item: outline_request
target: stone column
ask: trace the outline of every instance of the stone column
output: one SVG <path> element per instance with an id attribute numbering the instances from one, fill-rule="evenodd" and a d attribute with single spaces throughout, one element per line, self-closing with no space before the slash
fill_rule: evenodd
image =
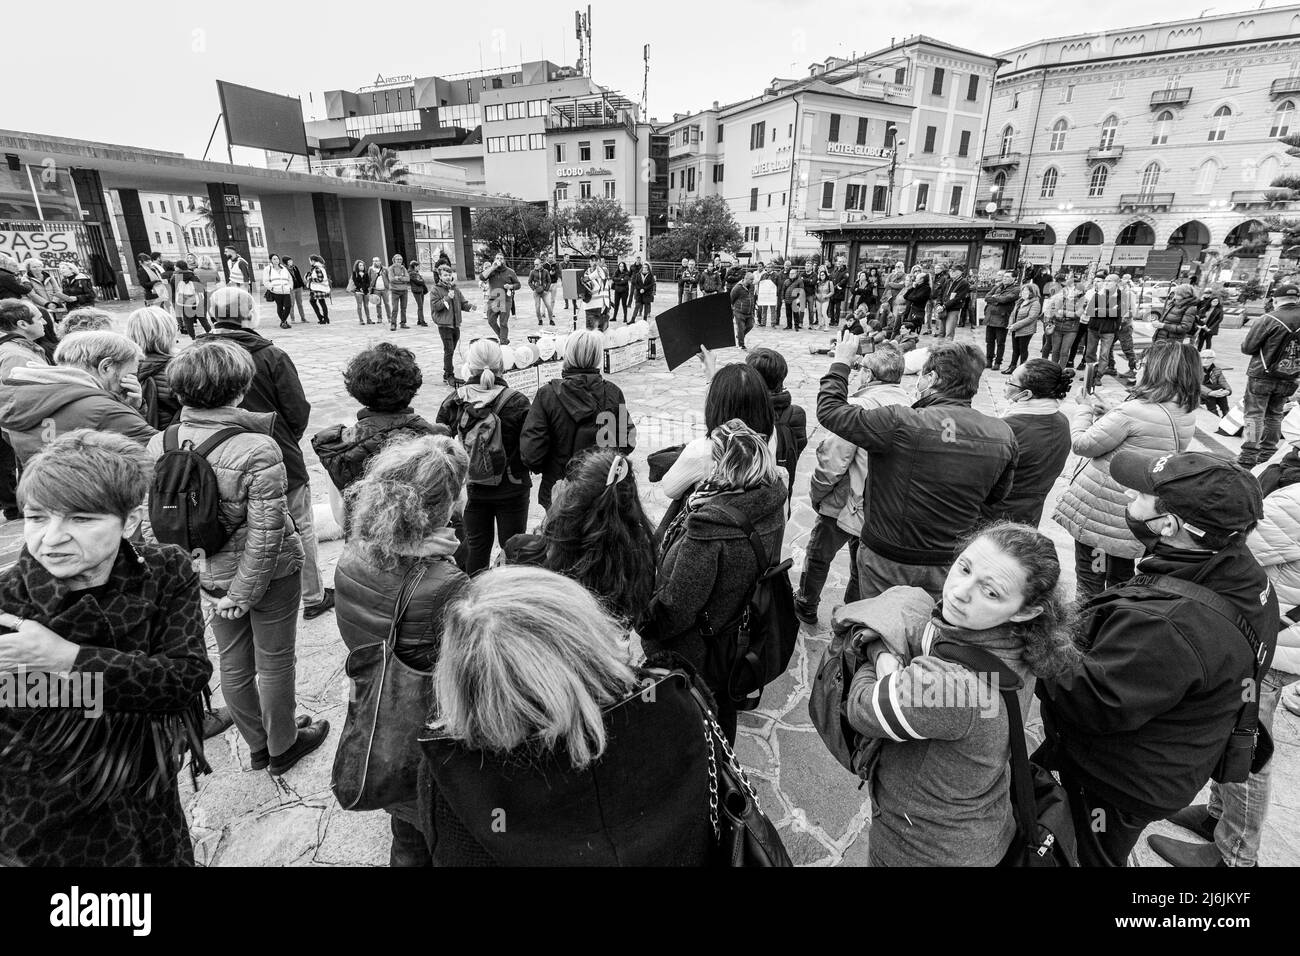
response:
<path id="1" fill-rule="evenodd" d="M 207 183 L 207 189 L 214 227 L 217 237 L 221 267 L 226 281 L 229 282 L 229 262 L 224 253 L 225 248 L 233 247 L 237 253 L 252 265 L 252 256 L 248 240 L 244 211 L 238 185 L 228 183 Z"/>

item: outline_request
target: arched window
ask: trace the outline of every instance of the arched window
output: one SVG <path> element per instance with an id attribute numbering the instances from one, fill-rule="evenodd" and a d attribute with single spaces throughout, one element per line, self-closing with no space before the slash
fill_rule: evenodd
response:
<path id="1" fill-rule="evenodd" d="M 1001 194 L 1005 189 L 1007 178 L 1005 172 L 998 172 L 994 178 L 994 191 Z"/>
<path id="2" fill-rule="evenodd" d="M 1108 177 L 1108 168 L 1104 165 L 1097 165 L 1094 169 L 1090 180 L 1088 196 L 1091 198 L 1097 198 L 1103 196 Z"/>
<path id="3" fill-rule="evenodd" d="M 1069 127 L 1066 119 L 1059 119 L 1053 126 L 1051 130 L 1051 136 L 1049 146 L 1049 151 L 1060 151 L 1064 149 L 1066 136 Z"/>
<path id="4" fill-rule="evenodd" d="M 1231 109 L 1226 105 L 1218 108 L 1213 115 L 1213 122 L 1208 137 L 1208 141 L 1224 141 L 1232 113 Z"/>
<path id="5" fill-rule="evenodd" d="M 1294 102 L 1289 99 L 1279 104 L 1275 111 L 1269 136 L 1275 138 L 1287 136 L 1294 118 L 1296 108 Z"/>
<path id="6" fill-rule="evenodd" d="M 1109 150 L 1113 148 L 1114 142 L 1117 134 L 1118 120 L 1116 116 L 1112 115 L 1105 119 L 1102 125 L 1099 146 L 1100 150 Z"/>
<path id="7" fill-rule="evenodd" d="M 1058 170 L 1054 167 L 1048 167 L 1044 173 L 1042 179 L 1040 198 L 1045 199 L 1053 198 L 1056 189 L 1058 178 Z"/>
<path id="8" fill-rule="evenodd" d="M 1142 175 L 1140 191 L 1144 194 L 1151 194 L 1159 183 L 1161 169 L 1158 163 L 1152 162 L 1144 168 Z"/>
<path id="9" fill-rule="evenodd" d="M 1194 193 L 1202 195 L 1211 193 L 1216 182 L 1219 171 L 1218 164 L 1213 160 L 1206 160 L 1198 169 Z"/>
<path id="10" fill-rule="evenodd" d="M 1163 145 L 1167 143 L 1169 130 L 1173 120 L 1173 115 L 1171 111 L 1165 110 L 1157 116 L 1153 133 L 1152 141 L 1152 145 Z"/>
<path id="11" fill-rule="evenodd" d="M 1014 128 L 1009 124 L 1003 128 L 1001 135 L 1000 148 L 1000 156 L 1005 157 L 1010 154 L 1014 137 Z"/>

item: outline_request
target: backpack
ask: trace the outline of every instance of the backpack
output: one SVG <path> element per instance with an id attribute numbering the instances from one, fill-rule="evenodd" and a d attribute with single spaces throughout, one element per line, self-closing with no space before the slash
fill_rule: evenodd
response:
<path id="1" fill-rule="evenodd" d="M 507 385 L 490 404 L 479 405 L 463 400 L 457 420 L 458 434 L 469 457 L 468 483 L 478 485 L 499 486 L 506 475 L 509 457 L 505 448 L 500 413 L 505 401 L 516 392 Z"/>
<path id="2" fill-rule="evenodd" d="M 769 559 L 760 536 L 746 516 L 729 505 L 717 505 L 745 534 L 753 550 L 759 573 L 739 616 L 721 628 L 712 628 L 706 621 L 698 626 L 706 647 L 705 670 L 737 710 L 752 710 L 758 706 L 763 688 L 785 672 L 792 657 L 799 631 L 798 621 L 795 615 L 793 590 L 789 578 L 791 559 L 776 563 Z"/>
<path id="3" fill-rule="evenodd" d="M 940 639 L 933 646 L 932 653 L 940 659 L 959 664 L 978 674 L 987 674 L 995 678 L 995 687 L 1002 695 L 1007 716 L 1010 748 L 1011 786 L 1011 803 L 1017 829 L 1009 865 L 1019 867 L 1077 867 L 1077 842 L 1067 793 L 1048 770 L 1029 761 L 1017 691 L 1024 685 L 1019 677 L 997 658 L 983 649 Z"/>
<path id="4" fill-rule="evenodd" d="M 775 424 L 775 430 L 777 437 L 777 446 L 776 457 L 778 466 L 787 472 L 790 480 L 788 491 L 792 495 L 795 471 L 797 464 L 797 445 L 792 427 L 788 422 L 778 418 Z"/>
<path id="5" fill-rule="evenodd" d="M 235 530 L 225 528 L 220 521 L 220 503 L 218 482 L 207 456 L 224 442 L 246 431 L 242 428 L 230 427 L 220 430 L 196 447 L 191 440 L 178 445 L 179 425 L 171 425 L 164 431 L 163 453 L 156 463 L 149 498 L 149 518 L 154 534 L 160 542 L 178 545 L 190 553 L 215 554 L 223 548 Z"/>
<path id="6" fill-rule="evenodd" d="M 580 420 L 570 415 L 570 419 L 576 424 L 574 438 L 570 451 L 570 457 L 574 457 L 587 449 L 597 447 L 601 425 L 601 416 L 604 412 L 603 393 L 601 408 L 588 419 Z"/>
<path id="7" fill-rule="evenodd" d="M 1290 330 L 1281 319 L 1274 315 L 1269 315 L 1261 318 L 1270 318 L 1284 328 L 1285 334 L 1269 340 L 1265 348 L 1261 348 L 1259 355 L 1264 372 L 1275 377 L 1294 379 L 1300 376 L 1300 326 Z"/>

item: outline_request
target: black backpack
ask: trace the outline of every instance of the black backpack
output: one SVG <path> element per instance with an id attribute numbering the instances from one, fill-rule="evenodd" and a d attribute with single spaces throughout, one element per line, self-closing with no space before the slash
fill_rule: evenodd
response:
<path id="1" fill-rule="evenodd" d="M 1266 341 L 1265 346 L 1260 349 L 1259 356 L 1264 372 L 1275 377 L 1294 379 L 1300 376 L 1300 327 L 1291 330 L 1278 316 L 1267 314 L 1256 321 L 1262 322 L 1271 320 L 1283 328 L 1284 334 Z"/>
<path id="2" fill-rule="evenodd" d="M 751 710 L 757 707 L 764 687 L 784 673 L 792 657 L 799 631 L 798 621 L 795 615 L 793 590 L 789 578 L 792 560 L 775 563 L 768 556 L 761 538 L 745 514 L 727 505 L 717 505 L 746 535 L 753 550 L 759 573 L 739 616 L 721 628 L 712 628 L 706 621 L 699 626 L 706 648 L 706 670 L 737 710 Z"/>
<path id="3" fill-rule="evenodd" d="M 776 464 L 788 474 L 789 480 L 788 495 L 793 493 L 793 484 L 798 460 L 797 447 L 792 426 L 786 421 L 778 418 L 775 424 L 777 439 Z"/>
<path id="4" fill-rule="evenodd" d="M 947 661 L 960 664 L 976 673 L 990 675 L 996 679 L 995 687 L 1002 695 L 1007 716 L 1010 747 L 1011 793 L 1013 814 L 1017 827 L 1015 851 L 1008 864 L 1017 867 L 1077 867 L 1077 842 L 1067 793 L 1048 770 L 1029 761 L 1017 691 L 1024 685 L 1019 677 L 993 655 L 979 648 L 940 639 L 931 649 L 933 655 Z"/>
<path id="5" fill-rule="evenodd" d="M 156 463 L 149 499 L 149 517 L 153 532 L 159 541 L 178 545 L 190 553 L 215 554 L 227 543 L 235 529 L 225 529 L 220 520 L 220 501 L 217 477 L 206 457 L 227 440 L 245 432 L 244 428 L 230 427 L 221 430 L 196 447 L 191 440 L 178 445 L 179 425 L 173 425 L 164 430 L 163 453 Z"/>

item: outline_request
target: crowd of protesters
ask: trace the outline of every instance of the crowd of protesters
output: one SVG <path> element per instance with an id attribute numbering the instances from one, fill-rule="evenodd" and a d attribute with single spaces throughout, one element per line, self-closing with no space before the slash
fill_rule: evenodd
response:
<path id="1" fill-rule="evenodd" d="M 194 860 L 176 778 L 207 771 L 202 740 L 233 726 L 247 746 L 246 768 L 283 775 L 327 740 L 331 725 L 296 713 L 296 622 L 336 608 L 341 641 L 358 659 L 398 660 L 412 693 L 373 715 L 371 736 L 404 728 L 393 747 L 336 760 L 335 793 L 362 789 L 391 816 L 393 865 L 720 865 L 708 804 L 743 713 L 763 694 L 733 690 L 736 647 L 767 623 L 751 620 L 759 582 L 786 572 L 781 564 L 808 418 L 786 390 L 787 360 L 773 348 L 746 348 L 744 362 L 723 365 L 706 349 L 705 434 L 683 446 L 653 450 L 645 477 L 629 458 L 639 439 L 623 392 L 600 372 L 604 329 L 618 309 L 640 308 L 646 263 L 609 270 L 598 256 L 579 270 L 571 307 L 588 321 L 564 341 L 562 375 L 531 398 L 506 384 L 502 352 L 521 279 L 498 255 L 479 270 L 492 336 L 473 342 L 432 423 L 411 410 L 424 378 L 414 352 L 389 342 L 368 347 L 349 362 L 342 384 L 360 406 L 355 425 L 333 425 L 312 437 L 346 541 L 331 590 L 320 574 L 303 440 L 311 407 L 291 358 L 261 335 L 251 269 L 230 263 L 242 281 L 211 289 L 183 325 L 173 275 L 142 261 L 152 295 L 119 335 L 92 312 L 58 319 L 28 296 L 0 302 L 0 417 L 25 536 L 19 563 L 0 574 L 0 623 L 22 639 L 0 643 L 0 669 L 105 674 L 105 732 L 77 727 L 57 708 L 0 711 L 0 858 L 25 865 L 186 865 Z M 872 865 L 1014 865 L 1023 853 L 1012 797 L 1011 746 L 1019 710 L 1040 706 L 1046 734 L 1032 761 L 1056 774 L 1068 802 L 1078 863 L 1123 866 L 1148 823 L 1169 817 L 1212 843 L 1151 838 L 1153 849 L 1177 865 L 1255 863 L 1268 802 L 1267 732 L 1299 644 L 1300 451 L 1278 454 L 1281 415 L 1300 378 L 1300 288 L 1285 282 L 1247 337 L 1246 431 L 1239 463 L 1191 449 L 1195 410 L 1227 387 L 1191 340 L 1200 299 L 1176 290 L 1142 358 L 1132 352 L 1130 293 L 1116 275 L 1080 291 L 1072 280 L 994 284 L 985 300 L 986 350 L 953 339 L 977 314 L 963 269 L 848 275 L 843 263 L 756 272 L 682 263 L 680 299 L 729 294 L 741 345 L 754 320 L 841 329 L 814 410 L 823 430 L 808 488 L 816 517 L 788 612 L 802 623 L 851 620 L 860 664 L 845 687 L 844 722 L 871 752 Z M 446 262 L 432 286 L 399 257 L 354 268 L 349 287 L 395 330 L 429 315 L 452 352 L 466 303 Z M 1085 361 L 1106 367 L 1117 343 L 1132 367 L 1125 400 L 1075 393 L 1073 354 L 1086 328 Z M 176 530 L 177 455 L 212 479 L 189 503 L 211 508 L 207 527 Z M 261 279 L 282 327 L 302 312 L 291 260 L 274 257 Z M 1072 454 L 1078 461 L 1049 517 L 1075 541 L 1073 589 L 1040 522 Z M 547 256 L 526 277 L 539 321 L 554 321 L 554 297 L 565 267 Z M 1014 712 L 953 646 L 981 653 L 1020 687 Z M 1004 357 L 1006 414 L 991 416 L 972 406 L 983 375 Z M 215 637 L 223 710 L 210 708 L 203 619 Z M 846 543 L 851 557 L 844 592 L 825 601 L 829 564 Z M 657 482 L 671 504 L 656 526 L 642 503 L 643 481 Z M 902 385 L 909 352 L 931 335 L 912 388 Z M 1263 728 L 1243 767 L 1229 742 Z M 207 331 L 174 356 L 174 340 L 196 322 Z M 338 777 L 358 760 L 385 782 Z M 534 481 L 545 519 L 527 528 Z M 512 808 L 507 840 L 493 818 L 503 801 Z M 1243 709 L 1242 682 L 1264 689 Z M 1192 803 L 1213 777 L 1211 803 Z M 1042 330 L 1044 355 L 1027 354 Z"/>

